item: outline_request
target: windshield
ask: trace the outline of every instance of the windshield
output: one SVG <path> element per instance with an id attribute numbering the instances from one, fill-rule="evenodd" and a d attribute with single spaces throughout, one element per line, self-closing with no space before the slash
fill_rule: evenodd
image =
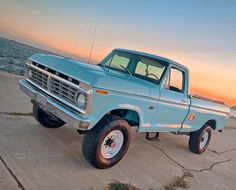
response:
<path id="1" fill-rule="evenodd" d="M 119 51 L 116 50 L 112 52 L 99 64 L 104 66 L 107 68 L 112 69 L 132 75 L 151 82 L 159 84 L 161 78 L 166 68 L 167 64 L 167 63 L 161 60 L 156 59 L 148 57 L 149 56 L 144 56 L 137 54 Z"/>

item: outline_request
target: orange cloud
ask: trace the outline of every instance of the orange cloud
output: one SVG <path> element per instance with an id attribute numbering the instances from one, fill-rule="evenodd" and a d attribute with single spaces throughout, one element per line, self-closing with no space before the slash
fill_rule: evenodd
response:
<path id="1" fill-rule="evenodd" d="M 223 93 L 216 93 L 209 89 L 204 89 L 200 87 L 201 88 L 193 86 L 192 85 L 191 90 L 192 94 L 198 95 L 204 97 L 218 101 L 223 102 L 229 105 L 236 105 L 236 100 L 235 98 L 230 96 L 231 97 L 227 96 L 227 92 Z"/>
<path id="2" fill-rule="evenodd" d="M 201 61 L 196 60 L 192 60 L 183 53 L 170 51 L 170 52 L 165 51 L 161 51 L 157 52 L 154 49 L 146 47 L 143 49 L 138 47 L 133 49 L 135 49 L 165 56 L 184 64 L 190 68 L 190 74 L 191 78 L 190 83 L 192 93 L 225 102 L 231 105 L 236 105 L 236 88 L 232 88 L 236 85 L 235 68 L 225 68 L 221 65 L 213 64 L 209 62 L 201 63 Z M 33 30 L 30 23 L 23 25 L 14 21 L 10 22 L 11 21 L 3 22 L 0 18 L 0 23 L 1 27 L 0 32 L 10 33 L 13 36 L 17 37 L 17 38 L 35 45 L 48 50 L 52 49 L 60 53 L 65 53 L 74 55 L 76 57 L 80 57 L 88 60 L 91 48 L 92 39 L 87 40 L 82 38 L 81 36 L 75 39 L 67 33 L 63 33 L 58 34 L 55 29 L 49 32 L 50 31 L 45 32 L 42 27 L 40 30 Z M 92 55 L 92 60 L 97 62 L 101 60 L 105 55 L 111 51 L 111 45 L 104 44 L 100 39 L 95 39 L 94 49 Z M 127 47 L 133 47 L 132 44 L 126 43 Z M 114 44 L 114 49 L 120 44 Z M 43 26 L 46 27 L 53 27 L 51 26 Z"/>

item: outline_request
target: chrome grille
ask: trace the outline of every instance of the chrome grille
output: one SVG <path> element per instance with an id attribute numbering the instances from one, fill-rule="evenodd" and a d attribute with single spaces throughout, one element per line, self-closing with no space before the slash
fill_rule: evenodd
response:
<path id="1" fill-rule="evenodd" d="M 54 95 L 54 96 L 59 98 L 64 101 L 71 104 L 77 108 L 78 107 L 76 99 L 78 95 L 78 94 L 83 93 L 80 89 L 75 87 L 74 85 L 70 84 L 71 82 L 64 79 L 60 77 L 55 75 L 55 74 L 42 69 L 35 66 L 31 66 L 27 65 L 27 71 L 26 75 L 28 79 L 40 87 L 49 92 L 49 94 Z M 84 107 L 79 107 L 79 109 L 85 110 L 86 106 Z M 31 71 L 31 74 L 29 74 L 29 71 Z M 70 78 L 68 77 L 66 76 L 66 78 Z"/>
<path id="2" fill-rule="evenodd" d="M 30 80 L 38 85 L 43 88 L 47 90 L 48 89 L 47 87 L 48 75 L 36 69 L 32 68 L 31 69 L 31 74 L 32 75 L 28 76 Z"/>
<path id="3" fill-rule="evenodd" d="M 50 92 L 55 95 L 61 98 L 66 101 L 75 105 L 76 105 L 76 97 L 78 93 L 78 90 L 70 85 L 64 82 L 53 77 L 51 77 L 50 80 Z"/>

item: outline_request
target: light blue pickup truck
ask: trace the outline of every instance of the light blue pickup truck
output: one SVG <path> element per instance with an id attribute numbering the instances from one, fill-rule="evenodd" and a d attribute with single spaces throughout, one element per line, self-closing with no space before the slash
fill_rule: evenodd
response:
<path id="1" fill-rule="evenodd" d="M 23 92 L 30 97 L 33 104 L 33 110 L 34 116 L 39 123 L 44 126 L 50 128 L 57 128 L 63 126 L 65 123 L 76 128 L 80 134 L 85 134 L 83 141 L 82 150 L 86 160 L 96 167 L 101 168 L 107 168 L 112 166 L 118 162 L 124 155 L 129 147 L 131 136 L 131 127 L 135 127 L 138 132 L 146 132 L 146 138 L 149 140 L 155 140 L 158 136 L 159 132 L 170 132 L 176 134 L 184 134 L 189 135 L 189 148 L 192 152 L 200 154 L 205 151 L 210 141 L 212 130 L 219 131 L 223 129 L 229 115 L 230 110 L 227 106 L 191 96 L 189 90 L 189 71 L 186 67 L 171 60 L 158 56 L 130 50 L 120 49 L 115 49 L 102 61 L 97 65 L 93 65 L 80 62 L 59 56 L 40 54 L 35 54 L 28 59 L 26 65 L 26 79 L 19 81 L 20 87 Z M 155 136 L 150 137 L 152 133 L 156 133 Z"/>

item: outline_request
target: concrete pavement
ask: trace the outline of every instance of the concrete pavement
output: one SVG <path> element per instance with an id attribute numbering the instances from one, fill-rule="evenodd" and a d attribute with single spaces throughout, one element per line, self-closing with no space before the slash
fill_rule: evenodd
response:
<path id="1" fill-rule="evenodd" d="M 150 142 L 145 139 L 143 134 L 138 134 L 133 130 L 130 148 L 124 158 L 116 165 L 110 169 L 102 170 L 94 168 L 85 160 L 82 154 L 81 147 L 83 136 L 79 135 L 74 128 L 66 125 L 58 129 L 48 129 L 40 126 L 30 114 L 32 107 L 29 99 L 19 90 L 17 82 L 21 77 L 7 73 L 0 72 L 0 179 L 0 189 L 34 189 L 38 190 L 49 189 L 66 189 L 64 190 L 75 189 L 103 189 L 106 184 L 117 180 L 124 183 L 130 183 L 142 189 L 159 189 L 177 176 L 182 176 L 184 172 L 189 172 L 194 177 L 186 177 L 190 185 L 189 189 L 227 189 L 231 190 L 236 189 L 236 183 L 235 179 L 236 175 L 236 122 L 234 118 L 228 122 L 227 127 L 222 134 L 216 132 L 213 136 L 211 143 L 207 152 L 201 155 L 197 155 L 190 152 L 187 147 L 188 141 L 188 136 L 177 136 L 170 134 L 160 134 L 160 141 Z"/>

